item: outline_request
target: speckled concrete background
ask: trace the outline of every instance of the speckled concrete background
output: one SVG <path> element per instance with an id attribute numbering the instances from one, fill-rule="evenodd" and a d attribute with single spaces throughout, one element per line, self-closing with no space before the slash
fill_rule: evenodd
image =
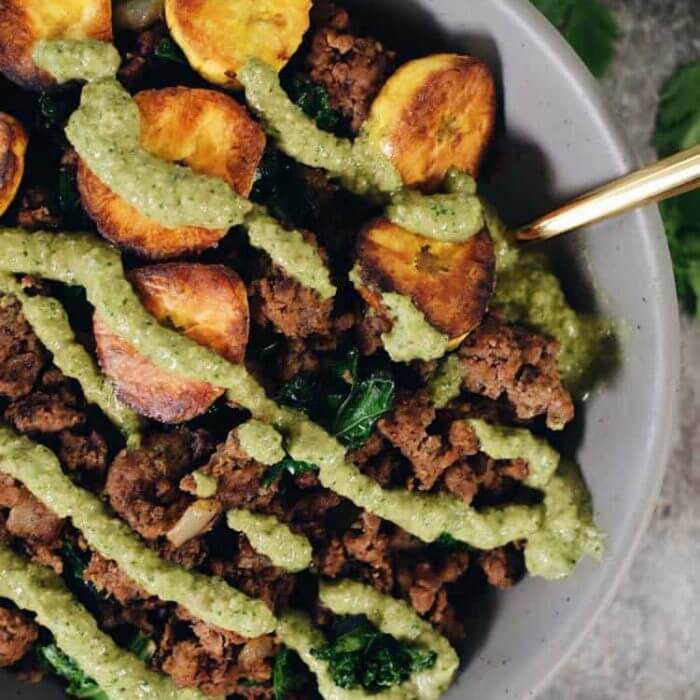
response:
<path id="1" fill-rule="evenodd" d="M 541 700 L 700 700 L 700 321 L 682 318 L 682 365 L 680 421 L 676 431 L 675 445 L 663 491 L 651 527 L 614 603 L 604 614 L 575 657 L 567 664 Z M 603 82 L 607 94 L 636 149 L 649 161 L 655 155 L 649 145 L 660 87 L 678 64 L 700 59 L 700 0 L 603 0 L 616 13 L 624 33 L 615 63 Z"/>

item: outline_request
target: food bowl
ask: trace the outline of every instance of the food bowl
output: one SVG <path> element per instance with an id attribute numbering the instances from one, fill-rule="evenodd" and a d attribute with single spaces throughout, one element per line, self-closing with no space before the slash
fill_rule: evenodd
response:
<path id="1" fill-rule="evenodd" d="M 598 521 L 606 537 L 606 554 L 601 564 L 585 559 L 570 578 L 557 584 L 529 578 L 508 593 L 477 601 L 467 626 L 470 641 L 464 651 L 465 668 L 446 698 L 453 700 L 533 697 L 556 672 L 612 597 L 641 538 L 655 503 L 664 471 L 674 417 L 679 361 L 678 318 L 670 260 L 657 210 L 651 207 L 570 235 L 550 246 L 570 295 L 584 308 L 593 306 L 616 321 L 620 348 L 618 367 L 579 411 L 577 422 L 563 435 L 562 450 L 576 455 L 592 492 Z M 357 0 L 348 4 L 372 18 L 369 27 L 409 54 L 420 55 L 444 49 L 473 54 L 489 62 L 497 78 L 501 96 L 499 132 L 485 177 L 488 191 L 508 223 L 522 223 L 574 195 L 632 169 L 637 162 L 603 100 L 596 82 L 567 44 L 526 0 L 383 0 L 379 14 L 376 2 Z M 3 674 L 0 683 L 2 699 L 53 700 L 64 696 L 54 685 L 26 686 Z"/>

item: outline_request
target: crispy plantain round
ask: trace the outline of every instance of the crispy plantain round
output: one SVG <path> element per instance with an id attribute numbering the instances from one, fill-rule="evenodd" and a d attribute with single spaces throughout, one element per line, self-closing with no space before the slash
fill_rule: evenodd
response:
<path id="1" fill-rule="evenodd" d="M 28 142 L 28 136 L 22 125 L 13 117 L 4 113 L 0 113 L 0 216 L 6 212 L 17 194 L 24 172 L 25 158 Z"/>
<path id="2" fill-rule="evenodd" d="M 92 39 L 108 42 L 112 42 L 112 10 L 110 0 L 1 0 L 0 5 L 0 71 L 13 81 L 26 88 L 36 90 L 52 88 L 55 84 L 54 78 L 34 63 L 32 53 L 35 43 L 43 39 Z"/>
<path id="3" fill-rule="evenodd" d="M 225 4 L 217 0 L 166 0 L 165 8 L 166 20 L 173 37 L 185 54 L 193 68 L 211 83 L 237 89 L 236 73 L 249 57 L 260 58 L 277 70 L 281 69 L 296 51 L 310 25 L 311 0 L 286 0 L 282 3 L 277 0 L 238 0 Z"/>
<path id="4" fill-rule="evenodd" d="M 211 90 L 176 87 L 139 92 L 135 97 L 141 116 L 141 144 L 149 152 L 166 160 L 183 163 L 200 173 L 223 178 L 240 196 L 247 196 L 250 192 L 266 141 L 264 132 L 243 107 L 230 97 Z M 83 205 L 103 236 L 119 247 L 130 250 L 147 259 L 161 260 L 200 252 L 215 245 L 227 233 L 226 229 L 210 229 L 192 226 L 168 228 L 145 216 L 111 190 L 81 160 L 78 171 L 78 185 Z"/>
<path id="5" fill-rule="evenodd" d="M 358 238 L 357 249 L 361 278 L 365 285 L 359 291 L 371 307 L 381 311 L 381 295 L 377 292 L 396 292 L 410 297 L 433 327 L 452 338 L 458 338 L 474 329 L 480 322 L 487 309 L 493 290 L 495 275 L 495 258 L 493 244 L 487 229 L 459 244 L 442 242 L 412 233 L 384 219 L 376 219 L 364 227 Z"/>
<path id="6" fill-rule="evenodd" d="M 437 190 L 449 168 L 456 168 L 475 177 L 493 133 L 496 111 L 496 92 L 493 78 L 488 67 L 475 58 L 453 54 L 439 54 L 407 62 L 386 82 L 373 104 L 364 129 L 370 142 L 377 146 L 395 165 L 407 186 L 430 192 Z"/>
<path id="7" fill-rule="evenodd" d="M 140 268 L 129 273 L 129 278 L 144 306 L 160 321 L 178 329 L 191 339 L 214 350 L 233 362 L 243 362 L 249 334 L 249 313 L 246 287 L 234 271 L 223 266 L 188 263 L 171 263 Z M 142 415 L 164 423 L 177 423 L 189 420 L 207 411 L 211 404 L 223 394 L 223 390 L 204 382 L 187 379 L 160 368 L 117 335 L 96 315 L 94 319 L 94 329 L 98 358 L 103 371 L 115 384 L 117 394 L 123 402 Z"/>

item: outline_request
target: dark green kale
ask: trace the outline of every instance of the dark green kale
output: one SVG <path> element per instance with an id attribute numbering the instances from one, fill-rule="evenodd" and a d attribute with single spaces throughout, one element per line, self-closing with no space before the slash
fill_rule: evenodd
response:
<path id="1" fill-rule="evenodd" d="M 442 533 L 434 543 L 441 549 L 448 552 L 470 550 L 469 546 L 459 540 L 455 539 L 450 533 Z"/>
<path id="2" fill-rule="evenodd" d="M 312 650 L 312 654 L 322 660 L 327 662 L 329 671 L 335 684 L 343 688 L 361 688 L 370 693 L 401 684 L 413 674 L 434 667 L 437 657 L 436 653 L 398 640 L 393 637 L 378 630 L 366 620 L 353 629 L 338 636 L 331 642 L 320 648 Z"/>
<path id="3" fill-rule="evenodd" d="M 332 108 L 329 95 L 324 87 L 305 78 L 295 77 L 289 87 L 289 94 L 291 98 L 302 110 L 308 116 L 313 119 L 319 128 L 326 131 L 334 132 L 341 122 L 341 114 Z"/>
<path id="4" fill-rule="evenodd" d="M 57 185 L 59 206 L 64 215 L 69 216 L 73 216 L 80 211 L 80 199 L 78 191 L 75 172 L 65 170 L 60 172 Z"/>
<path id="5" fill-rule="evenodd" d="M 286 646 L 282 646 L 278 651 L 275 658 L 273 669 L 273 688 L 275 700 L 284 700 L 293 692 L 298 691 L 304 687 L 308 680 L 308 671 L 295 652 L 291 650 Z"/>
<path id="6" fill-rule="evenodd" d="M 154 640 L 139 630 L 135 630 L 134 634 L 128 644 L 128 650 L 146 664 L 149 664 L 156 650 L 156 644 Z"/>
<path id="7" fill-rule="evenodd" d="M 278 402 L 305 413 L 350 449 L 356 449 L 366 442 L 380 417 L 392 409 L 395 395 L 395 380 L 387 370 L 374 369 L 363 374 L 359 361 L 359 352 L 355 347 L 344 353 L 326 357 L 318 374 L 302 373 L 294 377 L 282 387 L 276 398 Z M 294 474 L 313 469 L 313 465 L 295 462 L 290 459 L 270 468 L 265 476 L 268 484 L 286 471 Z"/>
<path id="8" fill-rule="evenodd" d="M 661 203 L 660 208 L 666 231 L 672 258 L 678 295 L 689 311 L 694 312 L 700 319 L 700 191 L 696 190 Z M 700 144 L 700 61 L 679 69 L 662 90 L 654 140 L 654 145 L 661 156 L 666 156 L 681 150 Z"/>
<path id="9" fill-rule="evenodd" d="M 316 465 L 305 462 L 297 461 L 287 457 L 279 462 L 269 467 L 263 475 L 260 481 L 262 486 L 267 487 L 279 479 L 283 474 L 288 473 L 292 476 L 316 470 L 318 468 Z"/>
<path id="10" fill-rule="evenodd" d="M 158 59 L 177 63 L 185 65 L 188 65 L 187 60 L 180 48 L 175 43 L 173 40 L 167 37 L 163 37 L 156 46 L 154 50 L 154 54 Z"/>
<path id="11" fill-rule="evenodd" d="M 93 609 L 100 603 L 107 599 L 89 582 L 82 578 L 90 556 L 90 555 L 83 552 L 71 542 L 65 542 L 61 548 L 61 558 L 63 562 L 63 575 L 64 579 L 72 590 L 76 593 L 84 604 Z"/>
<path id="12" fill-rule="evenodd" d="M 70 115 L 74 112 L 78 105 L 79 101 L 79 94 L 74 91 L 66 91 L 54 93 L 43 93 L 39 95 L 38 102 L 40 120 L 40 124 L 44 129 L 49 130 L 55 129 L 63 125 Z"/>
<path id="13" fill-rule="evenodd" d="M 109 700 L 107 695 L 93 679 L 86 675 L 74 661 L 60 650 L 55 643 L 38 646 L 37 651 L 38 658 L 47 671 L 55 674 L 66 681 L 66 693 L 80 699 L 103 700 Z"/>
<path id="14" fill-rule="evenodd" d="M 615 46 L 620 33 L 615 17 L 599 0 L 531 0 L 534 5 L 558 28 L 596 77 L 602 76 L 614 56 Z"/>

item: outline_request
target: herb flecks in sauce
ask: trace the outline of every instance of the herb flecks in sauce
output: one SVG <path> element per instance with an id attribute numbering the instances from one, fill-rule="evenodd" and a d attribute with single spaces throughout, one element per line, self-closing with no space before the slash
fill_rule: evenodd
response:
<path id="1" fill-rule="evenodd" d="M 0 273 L 0 292 L 10 293 L 21 303 L 23 314 L 41 342 L 53 355 L 54 363 L 64 374 L 77 380 L 80 384 L 87 400 L 97 405 L 130 439 L 131 444 L 137 443 L 142 421 L 139 416 L 119 401 L 111 384 L 99 370 L 89 353 L 76 340 L 65 310 L 56 299 L 40 296 L 30 296 L 24 292 L 21 285 L 9 273 Z"/>
<path id="2" fill-rule="evenodd" d="M 414 191 L 404 190 L 392 196 L 391 203 L 385 210 L 386 217 L 395 224 L 414 232 L 440 241 L 457 243 L 465 241 L 480 232 L 484 226 L 484 222 L 480 200 L 476 196 L 459 193 L 438 194 L 426 196 Z"/>
<path id="3" fill-rule="evenodd" d="M 294 533 L 284 524 L 271 515 L 256 513 L 241 509 L 232 509 L 227 512 L 227 524 L 232 529 L 244 533 L 256 551 L 268 557 L 274 566 L 292 572 L 299 572 L 308 568 L 312 561 L 312 548 L 310 543 L 304 535 Z"/>
<path id="4" fill-rule="evenodd" d="M 284 459 L 285 453 L 282 444 L 282 436 L 274 427 L 258 420 L 252 419 L 237 428 L 236 433 L 242 449 L 251 458 L 267 466 L 273 465 Z"/>
<path id="5" fill-rule="evenodd" d="M 104 184 L 144 215 L 166 227 L 197 226 L 214 229 L 226 229 L 242 223 L 253 207 L 250 202 L 236 194 L 226 182 L 218 178 L 195 173 L 189 168 L 165 161 L 147 152 L 140 146 L 140 114 L 137 105 L 129 94 L 115 79 L 105 79 L 86 85 L 83 89 L 80 107 L 71 117 L 66 128 L 66 135 L 80 156 Z"/>
<path id="6" fill-rule="evenodd" d="M 51 40 L 39 40 L 33 47 L 32 58 L 36 65 L 50 74 L 59 84 L 73 80 L 94 81 L 114 77 L 119 69 L 121 58 L 116 48 L 111 43 L 87 39 L 55 39 Z"/>
<path id="7" fill-rule="evenodd" d="M 122 521 L 108 515 L 102 502 L 93 494 L 75 485 L 62 471 L 58 460 L 50 450 L 14 433 L 9 427 L 0 424 L 0 470 L 23 483 L 31 493 L 61 518 L 71 518 L 74 526 L 81 531 L 89 545 L 106 558 L 115 561 L 123 572 L 150 594 L 157 596 L 164 601 L 174 601 L 205 622 L 251 637 L 267 633 L 275 629 L 275 618 L 263 602 L 252 599 L 228 585 L 223 579 L 188 571 L 178 565 L 160 558 L 157 553 L 145 546 L 134 532 Z"/>
<path id="8" fill-rule="evenodd" d="M 285 230 L 280 223 L 271 217 L 260 207 L 256 207 L 246 218 L 250 244 L 265 251 L 274 263 L 302 285 L 317 292 L 322 299 L 332 298 L 336 292 L 336 287 L 331 283 L 330 274 L 316 247 L 304 240 L 302 233 L 295 230 Z"/>
<path id="9" fill-rule="evenodd" d="M 36 613 L 37 622 L 51 631 L 60 649 L 73 659 L 105 692 L 111 700 L 204 700 L 205 695 L 194 689 L 178 689 L 169 678 L 152 672 L 136 657 L 118 647 L 111 638 L 100 630 L 92 617 L 80 604 L 52 570 L 25 560 L 0 542 L 0 597 L 12 600 L 18 607 Z"/>
<path id="10" fill-rule="evenodd" d="M 406 682 L 371 695 L 379 700 L 437 700 L 448 687 L 459 665 L 458 656 L 447 640 L 443 637 L 427 622 L 423 620 L 405 603 L 384 595 L 365 585 L 350 581 L 344 581 L 332 584 L 322 583 L 318 594 L 323 605 L 338 615 L 365 615 L 375 627 L 401 641 L 419 645 L 436 653 L 436 662 L 432 668 L 416 673 Z M 323 646 L 326 641 L 324 635 L 312 626 L 307 617 L 300 613 L 288 612 L 281 617 L 277 633 L 287 646 L 296 651 L 316 676 L 321 694 L 327 700 L 357 700 L 367 696 L 362 690 L 339 688 L 333 681 L 325 662 L 317 658 L 311 651 Z"/>

